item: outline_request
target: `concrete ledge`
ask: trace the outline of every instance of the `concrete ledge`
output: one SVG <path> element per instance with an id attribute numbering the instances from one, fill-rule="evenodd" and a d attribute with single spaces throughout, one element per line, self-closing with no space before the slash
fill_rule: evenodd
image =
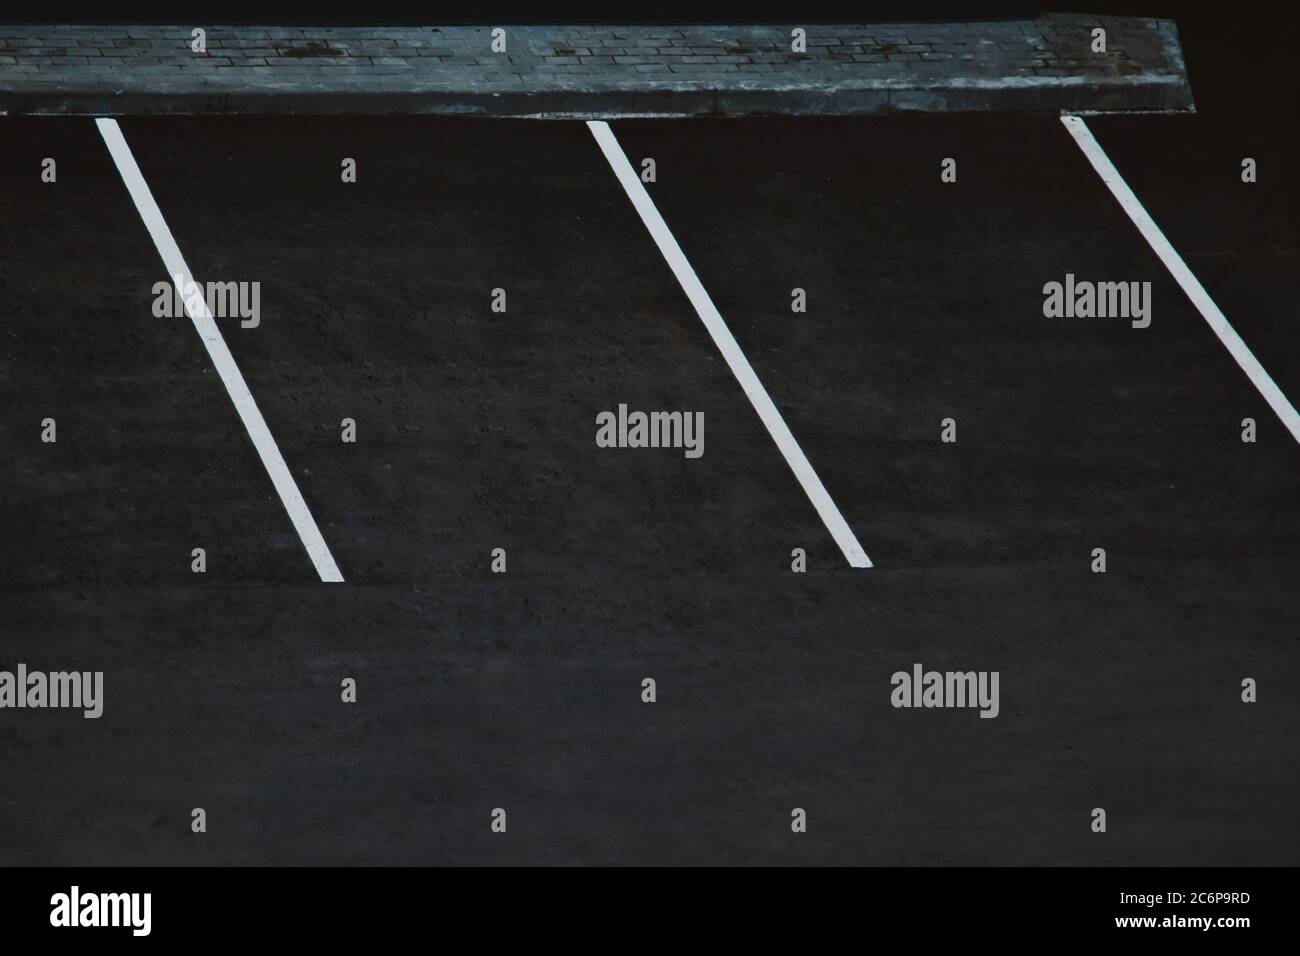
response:
<path id="1" fill-rule="evenodd" d="M 506 27 L 506 51 L 493 52 L 491 28 L 318 28 L 214 27 L 207 32 L 205 52 L 193 52 L 189 27 L 0 27 L 0 110 L 10 115 L 101 115 L 237 113 L 434 114 L 551 118 L 608 118 L 634 116 L 851 115 L 894 112 L 990 111 L 1043 112 L 1187 111 L 1194 108 L 1175 26 L 1170 21 L 1049 14 L 1037 20 L 939 24 L 806 26 L 807 52 L 791 52 L 791 26 Z M 1092 53 L 1092 30 L 1099 26 L 1107 32 L 1107 52 Z"/>

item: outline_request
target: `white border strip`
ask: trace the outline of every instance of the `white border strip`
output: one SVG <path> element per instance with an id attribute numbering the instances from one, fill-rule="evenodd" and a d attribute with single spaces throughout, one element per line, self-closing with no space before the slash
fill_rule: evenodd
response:
<path id="1" fill-rule="evenodd" d="M 873 565 L 797 443 L 645 189 L 607 123 L 603 121 L 588 121 L 588 125 L 612 169 L 719 350 L 810 500 L 851 566 L 857 568 L 869 568 Z"/>
<path id="2" fill-rule="evenodd" d="M 1152 219 L 1103 150 L 1082 118 L 1074 115 L 1062 115 L 1061 120 L 1100 177 L 1197 309 L 1297 442 L 1300 442 L 1300 415 L 1256 358 Z"/>
<path id="3" fill-rule="evenodd" d="M 184 287 L 194 280 L 165 221 L 115 120 L 111 118 L 96 118 L 96 124 L 173 283 L 179 275 L 183 284 L 178 293 L 239 415 L 322 582 L 341 583 L 343 578 L 206 304 L 200 300 L 195 308 L 184 294 Z"/>

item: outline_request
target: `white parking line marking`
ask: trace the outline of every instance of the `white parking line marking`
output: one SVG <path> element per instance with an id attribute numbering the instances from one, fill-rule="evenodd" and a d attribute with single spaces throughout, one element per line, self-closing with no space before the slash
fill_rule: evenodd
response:
<path id="1" fill-rule="evenodd" d="M 1300 414 L 1262 366 L 1152 219 L 1105 153 L 1082 118 L 1063 114 L 1061 120 L 1105 184 L 1206 321 L 1297 442 L 1300 442 Z"/>
<path id="2" fill-rule="evenodd" d="M 603 121 L 588 121 L 588 125 L 612 169 L 721 353 L 799 482 L 850 565 L 856 568 L 871 568 L 872 564 L 796 441 L 652 201 L 607 123 Z"/>
<path id="3" fill-rule="evenodd" d="M 169 278 L 182 277 L 182 287 L 178 292 L 195 327 L 239 415 L 322 582 L 338 583 L 344 580 L 206 304 L 197 296 L 185 296 L 184 289 L 193 278 L 121 132 L 115 119 L 97 117 L 96 124 L 142 219 L 161 257 Z"/>

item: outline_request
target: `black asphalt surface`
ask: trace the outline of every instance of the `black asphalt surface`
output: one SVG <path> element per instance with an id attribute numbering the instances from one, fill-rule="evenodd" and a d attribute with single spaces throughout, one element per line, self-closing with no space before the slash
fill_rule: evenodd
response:
<path id="1" fill-rule="evenodd" d="M 0 666 L 105 671 L 104 717 L 44 710 L 0 713 L 0 864 L 420 863 L 1295 864 L 1300 607 L 1300 450 L 1144 241 L 1054 117 L 932 116 L 842 120 L 613 122 L 632 164 L 656 159 L 652 197 L 875 568 L 850 569 L 758 419 L 582 123 L 264 118 L 124 119 L 121 127 L 196 278 L 261 282 L 261 326 L 218 323 L 347 581 L 321 584 L 188 318 L 154 318 L 152 285 L 168 276 L 90 119 L 5 120 L 0 127 L 0 528 Z M 1283 132 L 1252 117 L 1090 118 L 1097 139 L 1281 388 L 1300 399 L 1296 199 Z M 1001 715 L 890 707 L 890 675 L 914 665 L 1001 672 Z M 705 412 L 705 454 L 596 448 L 595 415 L 618 406 Z M 1041 286 L 1065 277 L 1152 282 L 1154 321 L 1043 318 Z M 1241 157 L 1258 159 L 1259 183 L 1241 184 Z M 958 159 L 958 183 L 939 183 L 939 161 Z M 58 183 L 39 182 L 44 156 L 58 158 Z M 357 159 L 358 183 L 340 183 L 341 158 Z M 790 313 L 791 288 L 807 289 L 808 313 Z M 208 573 L 190 572 L 191 548 L 207 548 Z M 190 833 L 192 807 L 208 811 L 208 833 Z M 1258 681 L 1259 702 L 1240 702 L 1241 678 Z M 791 833 L 791 808 L 807 809 L 808 833 Z M 1240 442 L 1242 418 L 1258 420 L 1258 443 Z M 358 680 L 358 703 L 340 702 L 342 678 Z M 957 444 L 939 441 L 942 418 L 957 419 Z M 789 570 L 793 547 L 807 548 L 808 573 Z M 1089 832 L 1093 807 L 1107 809 L 1107 833 Z M 40 443 L 44 417 L 57 419 L 58 443 Z M 1090 573 L 1094 547 L 1107 549 L 1108 573 Z M 657 679 L 658 702 L 641 703 L 642 678 Z M 489 572 L 495 547 L 507 549 L 508 573 Z M 357 443 L 339 441 L 342 418 L 357 420 Z M 495 807 L 509 812 L 505 835 L 488 828 Z M 488 308 L 495 287 L 507 289 L 507 314 Z"/>

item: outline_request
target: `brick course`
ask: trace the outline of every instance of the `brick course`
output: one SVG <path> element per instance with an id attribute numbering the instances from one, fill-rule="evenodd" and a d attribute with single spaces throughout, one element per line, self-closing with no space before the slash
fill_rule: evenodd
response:
<path id="1" fill-rule="evenodd" d="M 921 110 L 1186 110 L 1194 108 L 1175 27 L 1170 21 L 1076 15 L 1046 15 L 1036 20 L 938 24 L 801 25 L 807 32 L 807 53 L 790 50 L 791 26 L 507 26 L 507 53 L 491 52 L 491 27 L 207 27 L 207 53 L 191 53 L 189 26 L 0 26 L 0 109 L 8 113 L 391 112 L 479 114 L 507 116 L 734 115 L 773 113 L 842 114 Z M 1107 54 L 1090 53 L 1091 30 L 1099 26 L 1107 30 Z"/>

